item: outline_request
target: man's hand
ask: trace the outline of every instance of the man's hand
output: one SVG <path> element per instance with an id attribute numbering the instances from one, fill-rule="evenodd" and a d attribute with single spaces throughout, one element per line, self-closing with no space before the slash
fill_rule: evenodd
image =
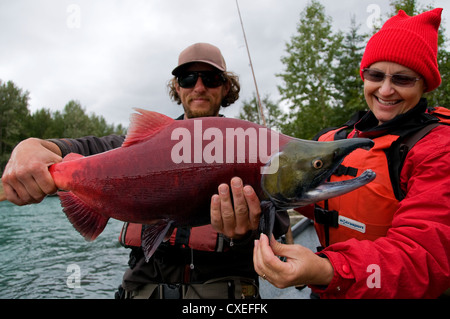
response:
<path id="1" fill-rule="evenodd" d="M 62 161 L 61 152 L 57 145 L 51 142 L 34 138 L 30 138 L 19 143 L 14 149 L 4 171 L 2 178 L 3 187 L 7 200 L 15 204 L 20 206 L 33 203 L 39 203 L 44 199 L 46 195 L 55 193 L 57 189 L 52 177 L 47 168 L 51 165 Z"/>
<path id="2" fill-rule="evenodd" d="M 243 237 L 251 230 L 255 230 L 258 228 L 261 211 L 259 199 L 251 186 L 244 186 L 242 180 L 238 177 L 234 177 L 230 183 L 233 200 L 230 195 L 230 187 L 226 184 L 221 184 L 218 188 L 218 194 L 212 196 L 211 203 L 211 223 L 214 229 L 228 237 L 234 239 L 239 239 Z"/>

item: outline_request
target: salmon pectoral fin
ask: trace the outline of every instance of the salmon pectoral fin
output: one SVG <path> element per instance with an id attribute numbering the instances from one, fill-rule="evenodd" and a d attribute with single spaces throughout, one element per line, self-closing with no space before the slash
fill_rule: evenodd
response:
<path id="1" fill-rule="evenodd" d="M 99 234 L 103 231 L 109 219 L 101 214 L 93 210 L 75 195 L 71 192 L 58 192 L 64 212 L 74 227 L 87 241 L 91 241 L 97 238 Z"/>
<path id="2" fill-rule="evenodd" d="M 147 263 L 155 251 L 164 239 L 167 238 L 168 230 L 173 229 L 172 225 L 173 221 L 165 219 L 157 222 L 157 223 L 149 225 L 144 225 L 144 229 L 142 235 L 142 247 Z"/>
<path id="3" fill-rule="evenodd" d="M 268 236 L 269 240 L 271 239 L 275 221 L 276 209 L 274 204 L 270 201 L 262 201 L 261 204 L 261 216 L 260 220 L 259 229 L 260 233 L 263 233 Z"/>

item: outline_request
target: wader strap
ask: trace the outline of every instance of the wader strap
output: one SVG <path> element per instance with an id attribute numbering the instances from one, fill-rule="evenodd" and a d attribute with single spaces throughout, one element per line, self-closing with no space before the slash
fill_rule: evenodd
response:
<path id="1" fill-rule="evenodd" d="M 189 227 L 178 227 L 176 233 L 175 244 L 185 245 L 183 246 L 187 247 L 189 246 L 189 241 L 191 230 Z"/>
<path id="2" fill-rule="evenodd" d="M 218 233 L 217 244 L 216 252 L 223 252 L 224 250 L 224 235 L 222 233 Z"/>

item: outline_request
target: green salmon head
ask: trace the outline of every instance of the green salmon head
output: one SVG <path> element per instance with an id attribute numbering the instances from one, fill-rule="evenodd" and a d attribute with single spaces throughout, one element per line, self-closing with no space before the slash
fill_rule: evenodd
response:
<path id="1" fill-rule="evenodd" d="M 303 206 L 347 193 L 372 181 L 375 177 L 375 172 L 368 170 L 356 178 L 344 182 L 328 183 L 326 181 L 338 167 L 346 156 L 358 148 L 370 149 L 375 144 L 371 139 L 356 138 L 327 142 L 319 142 L 296 139 L 288 142 L 280 152 L 272 156 L 266 167 L 271 167 L 267 171 L 268 173 L 262 175 L 262 189 L 278 209 L 288 209 Z"/>

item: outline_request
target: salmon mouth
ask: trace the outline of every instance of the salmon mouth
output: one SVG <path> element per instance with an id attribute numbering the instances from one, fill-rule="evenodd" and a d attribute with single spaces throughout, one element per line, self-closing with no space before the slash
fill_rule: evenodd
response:
<path id="1" fill-rule="evenodd" d="M 316 202 L 324 200 L 333 197 L 339 196 L 345 194 L 365 185 L 373 181 L 376 177 L 376 173 L 372 170 L 368 169 L 359 176 L 349 180 L 334 182 L 326 182 L 326 181 L 315 188 L 311 190 L 306 192 L 300 199 L 293 199 L 292 203 L 297 206 L 298 205 L 303 205 L 308 204 L 311 202 Z"/>
<path id="2" fill-rule="evenodd" d="M 316 187 L 305 192 L 299 197 L 287 198 L 281 194 L 277 194 L 270 199 L 276 207 L 282 210 L 292 209 L 304 206 L 325 200 L 334 197 L 340 196 L 352 191 L 369 183 L 376 178 L 376 174 L 373 170 L 368 169 L 359 176 L 348 180 L 336 182 L 330 182 L 324 181 Z"/>

